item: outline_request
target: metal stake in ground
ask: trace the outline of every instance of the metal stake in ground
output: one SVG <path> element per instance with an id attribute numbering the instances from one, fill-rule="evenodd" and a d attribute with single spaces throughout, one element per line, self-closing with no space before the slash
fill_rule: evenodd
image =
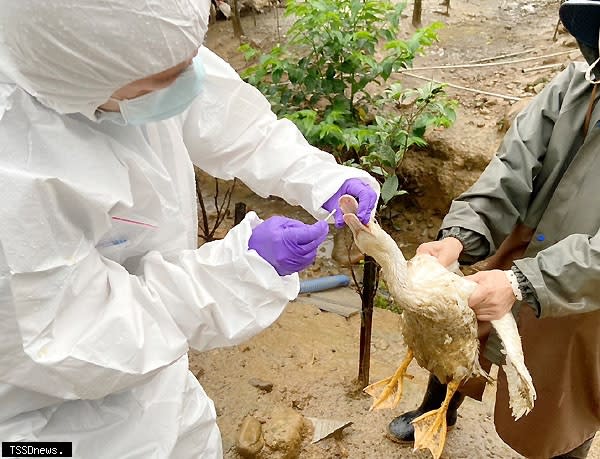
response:
<path id="1" fill-rule="evenodd" d="M 246 214 L 246 204 L 242 202 L 238 202 L 235 204 L 234 211 L 234 225 L 236 225 L 240 223 L 244 218 Z"/>
<path id="2" fill-rule="evenodd" d="M 362 301 L 359 358 L 358 383 L 361 389 L 369 385 L 370 353 L 372 321 L 374 299 L 377 288 L 379 267 L 372 257 L 365 255 L 364 262 L 363 284 L 361 294 Z"/>

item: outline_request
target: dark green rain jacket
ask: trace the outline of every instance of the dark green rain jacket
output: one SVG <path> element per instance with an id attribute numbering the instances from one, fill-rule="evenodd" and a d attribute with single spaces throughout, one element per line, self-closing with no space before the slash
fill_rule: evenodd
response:
<path id="1" fill-rule="evenodd" d="M 480 244 L 465 244 L 465 251 L 481 254 L 481 247 L 489 248 L 487 255 L 492 255 L 518 224 L 533 229 L 533 236 L 522 257 L 512 261 L 535 292 L 534 313 L 518 302 L 513 309 L 519 325 L 526 365 L 531 373 L 538 397 L 532 412 L 516 421 L 511 418 L 505 374 L 499 370 L 494 417 L 497 432 L 511 447 L 528 458 L 549 458 L 571 451 L 593 436 L 600 426 L 600 103 L 593 110 L 587 135 L 583 128 L 592 93 L 592 85 L 584 79 L 585 63 L 571 65 L 554 79 L 516 118 L 506 135 L 499 150 L 479 179 L 470 189 L 454 201 L 443 223 L 442 232 L 462 231 L 477 238 Z M 503 363 L 499 340 L 493 334 L 488 340 L 484 356 L 495 363 Z"/>
<path id="2" fill-rule="evenodd" d="M 532 285 L 540 304 L 540 317 L 551 317 L 600 310 L 600 163 L 600 103 L 595 109 L 587 136 L 583 138 L 583 126 L 591 91 L 590 84 L 584 78 L 585 64 L 573 64 L 555 78 L 517 117 L 505 137 L 500 148 L 479 179 L 470 189 L 455 200 L 443 222 L 442 229 L 456 226 L 473 231 L 481 235 L 489 245 L 491 255 L 519 222 L 537 230 L 523 258 L 514 262 Z"/>

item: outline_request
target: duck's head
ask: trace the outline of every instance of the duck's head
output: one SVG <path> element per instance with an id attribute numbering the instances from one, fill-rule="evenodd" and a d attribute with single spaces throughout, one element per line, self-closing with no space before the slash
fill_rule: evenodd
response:
<path id="1" fill-rule="evenodd" d="M 359 250 L 364 253 L 371 256 L 381 264 L 381 260 L 389 258 L 399 250 L 397 245 L 393 240 L 379 225 L 374 218 L 366 225 L 360 222 L 356 214 L 358 208 L 358 204 L 355 198 L 349 195 L 342 195 L 339 200 L 339 206 L 343 213 L 344 221 L 353 234 L 354 240 Z"/>

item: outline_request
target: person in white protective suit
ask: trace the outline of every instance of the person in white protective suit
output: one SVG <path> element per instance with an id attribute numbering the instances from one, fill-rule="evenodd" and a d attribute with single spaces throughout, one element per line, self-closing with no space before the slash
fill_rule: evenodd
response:
<path id="1" fill-rule="evenodd" d="M 300 290 L 297 272 L 311 263 L 329 228 L 323 223 L 308 225 L 278 216 L 263 222 L 253 211 L 223 239 L 197 247 L 197 218 L 193 164 L 221 179 L 239 178 L 261 196 L 276 195 L 303 207 L 319 220 L 335 207 L 340 193 L 354 194 L 362 204 L 362 220 L 369 220 L 378 196 L 378 184 L 363 171 L 338 165 L 330 155 L 310 146 L 290 121 L 276 119 L 263 95 L 240 79 L 231 67 L 202 45 L 209 14 L 209 0 L 0 0 L 0 328 L 0 441 L 72 441 L 74 458 L 217 458 L 223 455 L 214 406 L 188 368 L 188 348 L 203 350 L 240 343 L 270 325 Z"/>

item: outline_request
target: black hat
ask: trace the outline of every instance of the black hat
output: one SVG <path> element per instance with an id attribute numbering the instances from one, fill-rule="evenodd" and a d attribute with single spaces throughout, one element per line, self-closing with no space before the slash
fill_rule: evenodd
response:
<path id="1" fill-rule="evenodd" d="M 600 26 L 600 0 L 567 0 L 560 6 L 559 13 L 561 21 L 570 34 L 574 36 L 578 41 L 590 47 L 598 48 L 598 41 Z"/>

